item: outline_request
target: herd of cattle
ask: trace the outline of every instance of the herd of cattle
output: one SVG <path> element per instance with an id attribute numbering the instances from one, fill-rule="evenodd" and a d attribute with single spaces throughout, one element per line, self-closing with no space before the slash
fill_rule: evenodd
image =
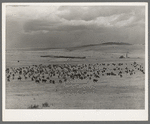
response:
<path id="1" fill-rule="evenodd" d="M 24 80 L 28 80 L 33 81 L 36 83 L 53 83 L 51 84 L 67 82 L 69 80 L 82 80 L 87 79 L 92 81 L 93 82 L 97 82 L 101 77 L 106 76 L 118 76 L 121 78 L 125 75 L 129 75 L 131 76 L 137 73 L 145 74 L 144 69 L 141 64 L 138 64 L 135 62 L 131 63 L 105 63 L 85 64 L 59 64 L 41 65 L 43 64 L 38 65 L 34 65 L 26 67 L 20 67 L 16 68 L 10 67 L 11 68 L 6 68 L 6 76 L 7 82 L 10 82 L 10 80 L 15 80 L 15 79 L 20 81 Z"/>

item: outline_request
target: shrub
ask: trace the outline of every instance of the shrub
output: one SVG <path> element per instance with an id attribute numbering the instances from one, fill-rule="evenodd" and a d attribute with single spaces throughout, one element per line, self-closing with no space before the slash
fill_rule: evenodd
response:
<path id="1" fill-rule="evenodd" d="M 46 103 L 43 103 L 42 106 L 45 107 L 49 107 L 49 105 L 46 101 Z"/>
<path id="2" fill-rule="evenodd" d="M 39 107 L 39 105 L 32 105 L 27 108 L 29 109 L 38 109 Z"/>
<path id="3" fill-rule="evenodd" d="M 126 58 L 124 56 L 120 56 L 119 58 Z"/>

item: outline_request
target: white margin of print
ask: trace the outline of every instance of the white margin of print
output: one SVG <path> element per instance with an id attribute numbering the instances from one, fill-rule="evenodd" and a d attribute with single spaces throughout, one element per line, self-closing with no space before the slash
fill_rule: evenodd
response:
<path id="1" fill-rule="evenodd" d="M 147 121 L 148 119 L 148 3 L 144 2 L 132 2 L 126 3 L 128 2 L 124 2 L 102 3 L 104 2 L 96 3 L 47 3 L 42 2 L 44 3 L 2 3 L 2 117 L 3 115 L 2 120 L 5 121 Z M 6 5 L 32 5 L 37 6 L 35 5 L 42 6 L 51 6 L 49 5 L 56 6 L 64 5 L 67 6 L 84 6 L 82 5 L 91 6 L 145 6 L 145 73 L 145 109 L 141 110 L 128 110 L 122 109 L 124 110 L 118 109 L 113 110 L 97 109 L 91 109 L 87 110 L 77 109 L 62 109 L 34 110 L 13 109 L 5 109 L 5 65 L 5 51 L 6 43 L 5 45 L 6 35 L 5 31 L 6 31 L 5 27 L 6 19 L 6 12 L 5 14 Z"/>

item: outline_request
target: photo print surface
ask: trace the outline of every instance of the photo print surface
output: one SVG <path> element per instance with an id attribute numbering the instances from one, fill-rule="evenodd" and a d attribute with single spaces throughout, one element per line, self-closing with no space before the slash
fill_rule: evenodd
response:
<path id="1" fill-rule="evenodd" d="M 5 68 L 4 73 L 5 81 L 3 81 L 5 90 L 5 98 L 4 109 L 11 110 L 46 110 L 94 110 L 145 110 L 146 106 L 146 95 L 147 89 L 146 76 L 147 72 L 145 67 L 146 65 L 146 46 L 148 42 L 146 38 L 146 18 L 146 8 L 145 4 L 137 5 L 120 4 L 118 5 L 85 4 L 53 4 L 6 4 L 4 16 L 5 18 L 5 31 L 5 41 L 3 42 L 5 46 L 5 51 L 3 51 L 5 55 Z"/>

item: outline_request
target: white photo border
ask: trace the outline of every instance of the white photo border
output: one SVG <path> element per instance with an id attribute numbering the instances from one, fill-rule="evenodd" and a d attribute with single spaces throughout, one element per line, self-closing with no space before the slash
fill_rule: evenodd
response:
<path id="1" fill-rule="evenodd" d="M 62 3 L 2 3 L 2 116 L 3 114 L 2 120 L 5 121 L 144 121 L 148 120 L 148 3 L 144 2 L 116 2 L 110 3 L 112 2 L 107 2 L 85 3 L 84 2 L 80 3 L 69 3 L 66 2 Z M 6 6 L 9 5 L 20 5 L 49 6 L 49 5 L 56 6 L 62 5 L 67 6 L 84 6 L 82 5 L 91 6 L 145 6 L 145 109 L 137 110 L 115 109 L 115 110 L 95 109 L 84 110 L 78 109 L 62 109 L 34 110 L 14 109 L 6 109 L 5 106 L 5 69 L 6 65 L 5 60 L 6 60 L 5 56 L 6 42 L 6 32 L 5 34 L 6 28 Z"/>

